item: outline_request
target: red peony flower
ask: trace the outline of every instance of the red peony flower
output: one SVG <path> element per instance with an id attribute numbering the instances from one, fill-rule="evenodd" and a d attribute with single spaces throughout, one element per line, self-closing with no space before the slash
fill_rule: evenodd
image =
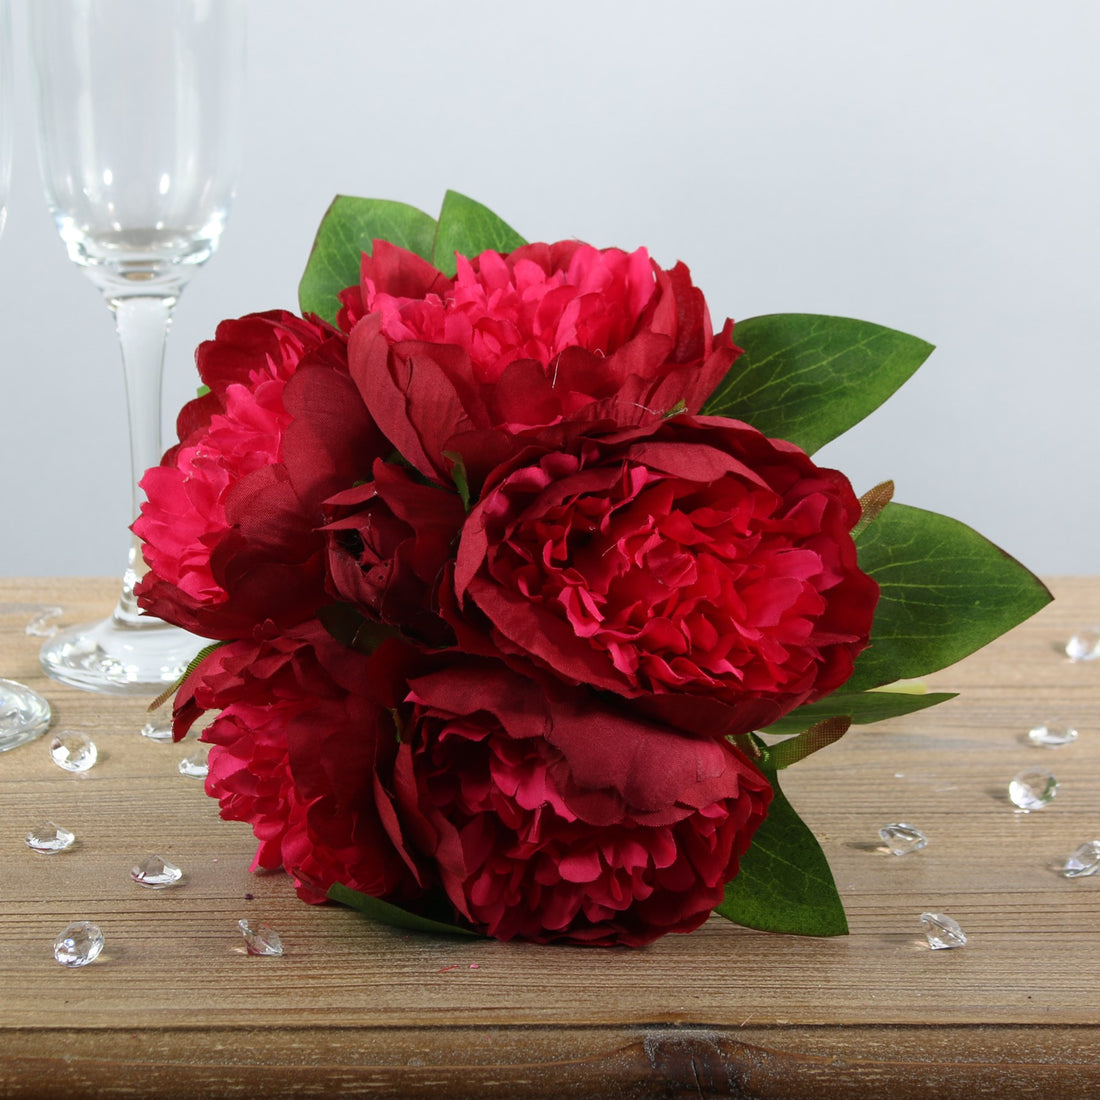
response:
<path id="1" fill-rule="evenodd" d="M 818 467 L 795 445 L 768 439 L 748 425 L 723 419 L 684 417 L 598 439 L 580 438 L 570 449 L 517 460 L 489 482 L 463 530 L 455 567 L 453 620 L 461 645 L 476 650 L 479 629 L 488 635 L 487 649 L 530 660 L 568 680 L 635 699 L 650 712 L 690 729 L 709 721 L 720 736 L 761 728 L 796 706 L 823 697 L 850 677 L 855 657 L 867 644 L 879 588 L 858 567 L 850 531 L 861 509 L 844 475 Z"/>
<path id="2" fill-rule="evenodd" d="M 333 519 L 327 524 L 329 585 L 332 596 L 353 606 L 368 618 L 397 627 L 408 636 L 435 646 L 453 643 L 451 631 L 439 616 L 436 592 L 446 565 L 451 561 L 466 512 L 457 493 L 421 481 L 411 469 L 376 461 L 371 481 L 330 497 L 325 506 Z"/>
<path id="3" fill-rule="evenodd" d="M 136 589 L 142 609 L 203 636 L 231 640 L 311 616 L 324 598 L 324 538 L 316 530 L 323 522 L 322 499 L 368 472 L 374 457 L 388 448 L 363 406 L 347 372 L 345 343 L 326 327 L 282 313 L 268 313 L 221 323 L 213 340 L 201 345 L 197 357 L 200 373 L 210 391 L 186 407 L 179 418 L 181 441 L 141 481 L 148 498 L 133 529 L 144 541 L 143 553 L 151 570 Z M 292 381 L 300 371 L 309 377 Z"/>
<path id="4" fill-rule="evenodd" d="M 395 767 L 395 802 L 403 836 L 422 858 L 433 860 L 444 891 L 463 918 L 495 939 L 641 945 L 669 932 L 688 932 L 702 923 L 723 894 L 766 811 L 772 793 L 765 777 L 726 741 L 691 738 L 551 685 L 545 689 L 499 665 L 457 665 L 410 681 L 413 716 L 406 725 Z"/>
<path id="5" fill-rule="evenodd" d="M 363 257 L 361 286 L 345 293 L 341 324 L 350 329 L 349 352 L 352 373 L 373 416 L 404 458 L 425 476 L 448 485 L 458 461 L 475 488 L 492 467 L 511 455 L 526 438 L 557 424 L 607 420 L 622 426 L 639 424 L 681 406 L 696 413 L 739 352 L 731 342 L 732 321 L 715 337 L 705 302 L 682 263 L 667 271 L 654 264 L 644 251 L 599 250 L 576 241 L 527 245 L 507 256 L 487 251 L 471 261 L 459 256 L 455 279 L 448 279 L 428 263 L 393 245 L 376 240 L 372 256 Z"/>
<path id="6" fill-rule="evenodd" d="M 417 873 L 389 841 L 382 819 L 388 800 L 378 784 L 391 770 L 397 742 L 392 714 L 395 653 L 385 648 L 369 658 L 339 644 L 314 622 L 262 643 L 236 642 L 215 649 L 189 678 L 176 699 L 176 734 L 180 737 L 203 710 L 221 710 L 199 739 L 211 744 L 206 792 L 219 801 L 222 818 L 249 822 L 259 845 L 252 869 L 284 867 L 294 877 L 299 895 L 308 902 L 324 902 L 328 888 L 336 881 L 373 896 L 408 897 L 420 893 Z"/>

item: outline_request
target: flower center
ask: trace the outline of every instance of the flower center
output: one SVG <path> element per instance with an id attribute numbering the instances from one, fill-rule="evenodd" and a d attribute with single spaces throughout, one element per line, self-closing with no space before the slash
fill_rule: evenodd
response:
<path id="1" fill-rule="evenodd" d="M 568 621 L 575 635 L 606 652 L 619 672 L 638 690 L 768 690 L 812 674 L 816 651 L 809 643 L 825 604 L 821 590 L 830 586 L 818 551 L 794 538 L 783 518 L 784 502 L 771 490 L 726 477 L 706 487 L 641 468 L 625 466 L 615 492 L 577 493 L 517 524 L 508 535 L 509 571 L 517 591 Z"/>

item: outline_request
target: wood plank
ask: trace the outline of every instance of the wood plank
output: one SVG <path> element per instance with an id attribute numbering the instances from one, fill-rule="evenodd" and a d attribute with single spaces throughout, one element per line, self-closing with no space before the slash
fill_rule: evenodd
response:
<path id="1" fill-rule="evenodd" d="M 786 791 L 826 849 L 849 914 L 850 936 L 818 941 L 753 932 L 714 918 L 694 935 L 670 937 L 644 950 L 547 948 L 431 937 L 375 926 L 341 907 L 300 904 L 284 875 L 248 873 L 254 846 L 247 826 L 220 821 L 200 782 L 180 776 L 175 765 L 192 746 L 158 745 L 140 736 L 143 701 L 78 692 L 44 681 L 24 625 L 35 605 L 62 603 L 71 622 L 107 612 L 115 594 L 113 581 L 0 579 L 0 672 L 42 690 L 55 706 L 56 724 L 91 732 L 102 758 L 90 773 L 69 776 L 50 762 L 44 740 L 0 755 L 0 1095 L 52 1095 L 119 1094 L 139 1080 L 159 1095 L 305 1094 L 348 1086 L 385 1095 L 463 1094 L 550 1095 L 614 1085 L 622 1096 L 700 1094 L 843 1096 L 857 1086 L 869 1095 L 962 1095 L 975 1087 L 1086 1096 L 1100 1091 L 1100 877 L 1066 881 L 1051 866 L 1085 839 L 1100 839 L 1100 663 L 1073 665 L 1057 649 L 1074 629 L 1100 620 L 1100 578 L 1063 578 L 1052 582 L 1059 600 L 1012 634 L 928 682 L 938 690 L 963 690 L 962 698 L 921 714 L 863 729 L 787 773 Z M 74 919 L 94 919 L 108 938 L 103 957 L 80 971 L 65 970 L 52 959 L 52 938 Z M 1022 815 L 1007 801 L 1006 785 L 1016 771 L 1037 763 L 1052 768 L 1062 786 L 1050 809 Z M 129 867 L 154 850 L 182 866 L 187 876 L 180 888 L 148 892 L 130 882 Z M 931 952 L 919 930 L 923 909 L 942 909 L 959 920 L 972 940 L 963 950 Z M 235 926 L 242 915 L 267 918 L 285 939 L 282 959 L 249 958 Z M 77 832 L 78 848 L 56 856 L 38 856 L 23 845 L 25 831 L 47 816 Z M 907 820 L 930 834 L 928 849 L 899 859 L 879 849 L 876 830 L 890 820 Z M 1061 750 L 1042 750 L 1025 743 L 1028 726 L 1057 714 L 1079 727 L 1081 740 Z"/>

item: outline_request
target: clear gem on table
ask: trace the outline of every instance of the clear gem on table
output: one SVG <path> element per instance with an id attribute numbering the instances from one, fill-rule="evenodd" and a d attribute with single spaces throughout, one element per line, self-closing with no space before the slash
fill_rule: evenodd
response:
<path id="1" fill-rule="evenodd" d="M 920 829 L 905 823 L 898 822 L 886 825 L 879 830 L 879 837 L 894 855 L 900 856 L 922 849 L 928 845 L 928 837 Z"/>
<path id="2" fill-rule="evenodd" d="M 1027 769 L 1017 774 L 1009 785 L 1009 797 L 1016 806 L 1025 811 L 1032 811 L 1044 808 L 1052 802 L 1057 792 L 1059 784 L 1051 772 L 1032 769 Z"/>
<path id="3" fill-rule="evenodd" d="M 1086 877 L 1093 875 L 1100 871 L 1100 840 L 1092 840 L 1081 845 L 1067 856 L 1059 872 L 1064 876 L 1068 878 Z"/>
<path id="4" fill-rule="evenodd" d="M 25 632 L 28 636 L 48 638 L 54 636 L 58 631 L 58 624 L 53 621 L 61 617 L 64 613 L 62 608 L 57 606 L 51 606 L 44 609 L 34 616 L 26 625 Z"/>
<path id="5" fill-rule="evenodd" d="M 173 739 L 172 716 L 159 719 L 155 718 L 150 719 L 140 730 L 142 736 L 159 743 L 170 743 Z"/>
<path id="6" fill-rule="evenodd" d="M 100 954 L 104 946 L 104 936 L 98 925 L 88 921 L 80 921 L 68 925 L 57 937 L 54 943 L 54 957 L 63 966 L 75 968 L 84 966 L 94 961 Z"/>
<path id="7" fill-rule="evenodd" d="M 1072 662 L 1081 662 L 1094 660 L 1100 657 L 1100 627 L 1094 626 L 1077 631 L 1065 645 L 1065 653 Z"/>
<path id="8" fill-rule="evenodd" d="M 1064 746 L 1075 742 L 1079 735 L 1077 729 L 1064 723 L 1051 721 L 1042 723 L 1030 729 L 1028 733 L 1028 739 L 1031 744 L 1041 747 L 1055 748 Z"/>
<path id="9" fill-rule="evenodd" d="M 180 774 L 194 778 L 205 778 L 208 774 L 209 769 L 208 760 L 208 749 L 204 747 L 192 753 L 180 760 L 178 767 Z"/>
<path id="10" fill-rule="evenodd" d="M 283 948 L 279 934 L 269 925 L 263 922 L 240 919 L 238 925 L 245 940 L 247 950 L 250 955 L 266 956 L 282 956 Z"/>
<path id="11" fill-rule="evenodd" d="M 967 944 L 967 937 L 958 923 L 952 918 L 943 913 L 923 912 L 920 918 L 924 932 L 930 947 L 934 950 L 958 948 Z"/>
<path id="12" fill-rule="evenodd" d="M 50 854 L 66 850 L 75 843 L 75 834 L 51 821 L 46 821 L 26 834 L 25 841 L 28 847 L 39 853 Z"/>
<path id="13" fill-rule="evenodd" d="M 52 740 L 49 747 L 50 755 L 56 765 L 65 770 L 73 772 L 84 772 L 94 766 L 98 757 L 98 751 L 94 742 L 84 734 L 71 730 L 61 730 Z"/>
<path id="14" fill-rule="evenodd" d="M 165 860 L 160 855 L 152 854 L 132 869 L 131 876 L 134 882 L 151 889 L 162 889 L 176 884 L 181 880 L 183 873 L 180 868 Z"/>

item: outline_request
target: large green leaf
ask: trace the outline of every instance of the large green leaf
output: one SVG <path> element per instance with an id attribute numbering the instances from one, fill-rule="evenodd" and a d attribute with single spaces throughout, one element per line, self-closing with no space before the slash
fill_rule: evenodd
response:
<path id="1" fill-rule="evenodd" d="M 781 735 L 797 734 L 830 717 L 845 716 L 852 718 L 853 724 L 867 724 L 895 718 L 930 707 L 954 698 L 956 693 L 911 693 L 888 691 L 848 692 L 835 692 L 820 701 L 797 708 L 760 732 Z"/>
<path id="2" fill-rule="evenodd" d="M 931 345 L 915 337 L 871 323 L 847 318 L 805 314 L 778 314 L 755 317 L 736 323 L 733 340 L 744 350 L 704 406 L 704 413 L 744 420 L 768 435 L 792 441 L 810 453 L 837 437 L 871 413 L 906 381 L 934 349 Z"/>
<path id="3" fill-rule="evenodd" d="M 348 906 L 385 925 L 432 933 L 476 937 L 480 935 L 471 930 L 411 913 L 395 905 L 359 892 L 336 882 L 328 891 L 329 899 Z"/>
<path id="4" fill-rule="evenodd" d="M 827 860 L 816 838 L 797 814 L 779 787 L 774 769 L 765 773 L 773 787 L 774 795 L 767 817 L 754 836 L 751 847 L 741 860 L 739 873 L 726 887 L 724 901 L 714 911 L 737 924 L 766 931 L 817 936 L 846 935 L 848 928 L 845 913 Z"/>
<path id="5" fill-rule="evenodd" d="M 299 284 L 299 304 L 303 313 L 315 313 L 333 324 L 339 307 L 338 293 L 347 287 L 359 284 L 361 255 L 371 252 L 373 240 L 386 240 L 415 253 L 425 259 L 430 259 L 436 228 L 435 220 L 415 207 L 387 200 L 337 196 L 330 205 L 319 227 L 307 265 Z"/>
<path id="6" fill-rule="evenodd" d="M 525 240 L 500 218 L 485 206 L 456 192 L 446 191 L 439 219 L 432 255 L 432 263 L 446 275 L 453 276 L 456 270 L 455 253 L 471 258 L 488 249 L 506 253 L 526 244 Z"/>
<path id="7" fill-rule="evenodd" d="M 845 693 L 860 691 L 897 680 L 919 677 L 953 664 L 1024 621 L 1053 598 L 1044 585 L 1022 565 L 965 524 L 945 516 L 892 502 L 856 540 L 860 567 L 880 584 L 881 593 L 871 632 L 872 645 L 858 657 L 853 675 L 844 686 Z"/>

